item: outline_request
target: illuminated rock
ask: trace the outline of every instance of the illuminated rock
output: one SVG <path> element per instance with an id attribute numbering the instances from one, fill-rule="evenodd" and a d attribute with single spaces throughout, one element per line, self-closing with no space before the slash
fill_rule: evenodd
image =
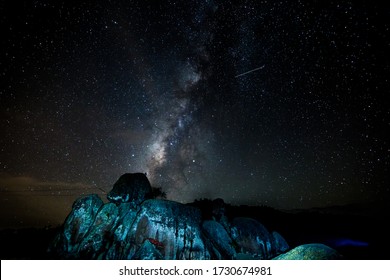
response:
<path id="1" fill-rule="evenodd" d="M 116 205 L 112 203 L 108 203 L 103 206 L 99 211 L 89 231 L 80 243 L 79 247 L 78 252 L 79 257 L 83 259 L 99 259 L 104 257 L 107 248 L 105 247 L 112 242 L 113 236 L 113 228 L 118 218 L 118 210 Z"/>
<path id="2" fill-rule="evenodd" d="M 201 232 L 200 228 L 201 222 L 201 218 L 200 211 L 196 208 L 172 201 L 160 200 L 148 200 L 143 203 L 135 221 L 134 222 L 130 233 L 131 237 L 130 244 L 133 244 L 129 251 L 127 258 L 132 258 L 140 246 L 147 240 L 154 240 L 161 245 L 161 253 L 164 259 L 170 260 L 171 259 L 209 259 L 210 255 L 201 237 Z"/>
<path id="3" fill-rule="evenodd" d="M 298 246 L 291 250 L 274 258 L 274 260 L 327 260 L 342 259 L 342 256 L 335 250 L 323 244 L 317 243 L 311 244 L 306 244 Z"/>
<path id="4" fill-rule="evenodd" d="M 162 260 L 163 258 L 162 254 L 160 252 L 150 240 L 145 240 L 132 259 L 137 260 Z"/>
<path id="5" fill-rule="evenodd" d="M 80 244 L 85 238 L 95 220 L 97 213 L 104 203 L 95 193 L 78 199 L 73 203 L 72 210 L 66 219 L 63 227 L 63 231 L 57 236 L 49 250 L 53 253 L 62 257 L 77 258 Z"/>

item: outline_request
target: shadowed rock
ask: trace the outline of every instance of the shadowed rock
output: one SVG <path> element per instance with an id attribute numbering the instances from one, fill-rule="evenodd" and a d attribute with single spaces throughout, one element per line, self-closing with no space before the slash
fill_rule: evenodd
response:
<path id="1" fill-rule="evenodd" d="M 145 174 L 141 173 L 126 173 L 119 178 L 114 185 L 112 190 L 107 194 L 107 199 L 111 202 L 118 204 L 121 203 L 132 202 L 138 205 L 141 203 L 151 194 L 152 190 L 150 183 Z"/>
<path id="2" fill-rule="evenodd" d="M 219 257 L 217 258 L 224 259 L 236 259 L 236 252 L 233 246 L 233 241 L 228 234 L 223 226 L 219 223 L 215 221 L 209 220 L 203 223 L 203 229 L 207 237 L 208 237 L 212 244 L 219 253 Z"/>
<path id="3" fill-rule="evenodd" d="M 272 242 L 274 250 L 273 250 L 276 255 L 286 252 L 289 248 L 289 246 L 287 242 L 278 232 L 274 231 L 273 233 L 272 231 L 273 242 Z"/>
<path id="4" fill-rule="evenodd" d="M 239 248 L 238 253 L 251 254 L 254 259 L 268 259 L 274 256 L 273 254 L 272 243 L 273 239 L 268 231 L 261 223 L 256 220 L 249 218 L 235 218 L 232 222 L 231 236 L 236 243 Z"/>

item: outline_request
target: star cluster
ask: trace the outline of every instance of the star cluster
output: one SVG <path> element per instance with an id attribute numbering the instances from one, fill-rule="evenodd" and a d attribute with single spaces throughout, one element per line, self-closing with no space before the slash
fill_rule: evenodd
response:
<path id="1" fill-rule="evenodd" d="M 103 196 L 121 174 L 128 172 L 146 172 L 153 186 L 161 187 L 173 201 L 188 202 L 198 198 L 222 198 L 229 203 L 259 205 L 263 204 L 282 209 L 315 207 L 380 201 L 389 197 L 389 105 L 388 101 L 390 69 L 390 10 L 383 4 L 360 1 L 353 3 L 349 1 L 224 1 L 212 0 L 194 1 L 98 1 L 94 3 L 55 1 L 27 1 L 22 4 L 1 3 L 1 48 L 0 97 L 1 117 L 0 182 L 3 211 L 22 206 L 28 211 L 3 218 L 4 224 L 35 223 L 60 223 L 75 198 L 84 193 L 98 192 Z"/>

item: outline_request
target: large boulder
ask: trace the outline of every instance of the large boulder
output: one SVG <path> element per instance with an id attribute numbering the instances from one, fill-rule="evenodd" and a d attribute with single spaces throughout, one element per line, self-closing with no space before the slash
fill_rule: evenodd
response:
<path id="1" fill-rule="evenodd" d="M 306 244 L 298 246 L 291 250 L 274 258 L 276 260 L 329 260 L 342 259 L 342 256 L 335 250 L 323 244 L 317 243 L 311 244 Z"/>
<path id="2" fill-rule="evenodd" d="M 138 205 L 148 198 L 152 192 L 152 189 L 149 181 L 144 173 L 126 173 L 119 178 L 114 185 L 112 190 L 107 194 L 107 198 L 109 201 L 117 204 L 131 202 Z"/>
<path id="3" fill-rule="evenodd" d="M 199 209 L 176 202 L 163 200 L 147 200 L 136 208 L 130 203 L 122 203 L 117 205 L 113 203 L 104 204 L 96 194 L 76 201 L 73 208 L 64 225 L 64 230 L 58 235 L 51 248 L 51 252 L 57 257 L 68 259 L 140 259 L 144 258 L 173 260 L 178 259 L 210 259 L 210 254 L 203 240 L 203 234 L 201 228 L 201 215 Z"/>

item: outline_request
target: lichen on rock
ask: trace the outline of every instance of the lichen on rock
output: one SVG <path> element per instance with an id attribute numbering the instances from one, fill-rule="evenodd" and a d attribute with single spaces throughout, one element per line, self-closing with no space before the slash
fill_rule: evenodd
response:
<path id="1" fill-rule="evenodd" d="M 289 251 L 274 258 L 276 260 L 329 260 L 342 259 L 342 256 L 335 250 L 323 244 L 317 243 L 310 244 L 304 244 L 296 247 Z"/>

